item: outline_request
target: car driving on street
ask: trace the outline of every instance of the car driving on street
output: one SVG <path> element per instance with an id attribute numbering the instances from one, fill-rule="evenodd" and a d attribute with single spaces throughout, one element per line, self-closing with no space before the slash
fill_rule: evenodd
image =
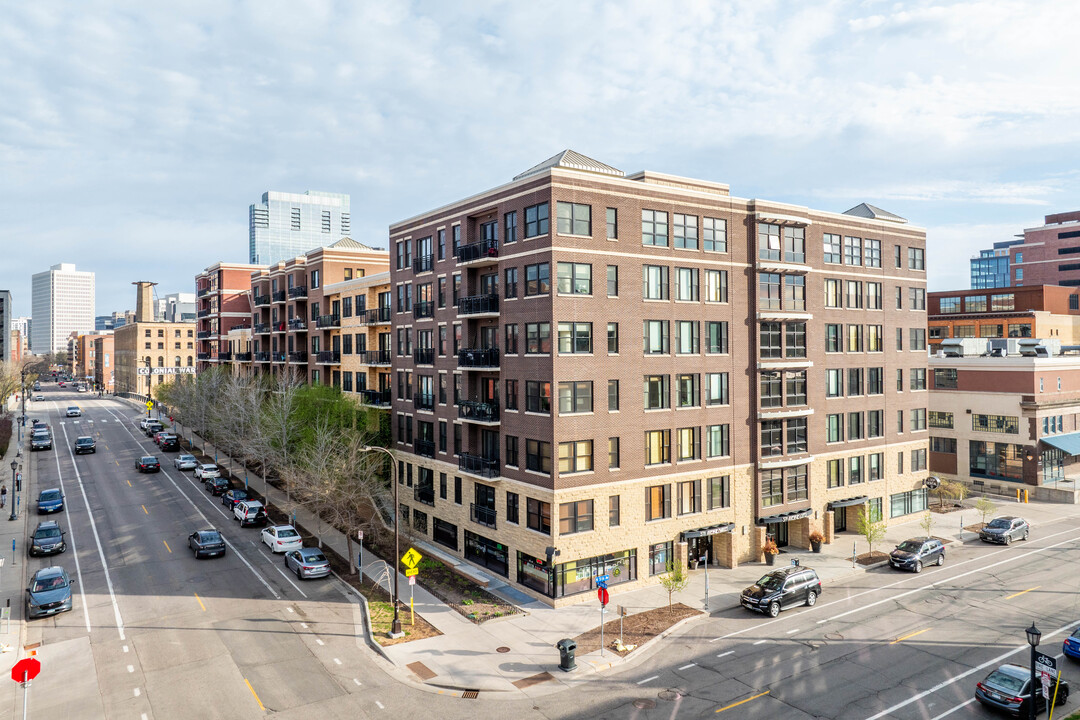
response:
<path id="1" fill-rule="evenodd" d="M 160 472 L 160 464 L 157 458 L 152 456 L 145 456 L 136 459 L 135 464 L 136 469 L 141 473 Z"/>
<path id="2" fill-rule="evenodd" d="M 944 544 L 938 539 L 927 537 L 906 540 L 898 545 L 890 554 L 889 561 L 891 567 L 898 569 L 909 570 L 917 573 L 921 572 L 925 565 L 943 565 L 945 556 Z"/>
<path id="3" fill-rule="evenodd" d="M 93 437 L 87 436 L 81 436 L 76 438 L 74 445 L 74 454 L 78 455 L 85 453 L 96 453 L 96 442 Z"/>
<path id="4" fill-rule="evenodd" d="M 1008 545 L 1014 540 L 1028 540 L 1030 529 L 1028 524 L 1023 518 L 1010 516 L 994 518 L 980 530 L 980 539 L 985 542 L 998 543 Z"/>
<path id="5" fill-rule="evenodd" d="M 37 510 L 38 514 L 45 514 L 62 511 L 64 508 L 64 496 L 60 489 L 53 488 L 51 489 L 45 489 L 40 492 L 37 502 Z"/>
<path id="6" fill-rule="evenodd" d="M 68 406 L 66 410 L 66 417 L 81 417 L 82 413 L 81 409 L 77 406 Z"/>
<path id="7" fill-rule="evenodd" d="M 223 538 L 217 530 L 213 529 L 205 529 L 194 532 L 189 536 L 188 541 L 189 547 L 193 552 L 196 559 L 207 557 L 224 556 L 226 550 L 226 546 Z"/>
<path id="8" fill-rule="evenodd" d="M 52 615 L 72 610 L 72 599 L 71 586 L 74 582 L 63 568 L 58 566 L 54 566 L 41 569 L 35 572 L 27 588 L 26 606 L 27 617 L 31 619 Z"/>
<path id="9" fill-rule="evenodd" d="M 794 565 L 775 570 L 763 576 L 753 585 L 742 591 L 741 598 L 742 606 L 751 610 L 764 613 L 775 618 L 781 610 L 797 605 L 814 606 L 821 593 L 822 587 L 816 572 L 810 568 Z"/>

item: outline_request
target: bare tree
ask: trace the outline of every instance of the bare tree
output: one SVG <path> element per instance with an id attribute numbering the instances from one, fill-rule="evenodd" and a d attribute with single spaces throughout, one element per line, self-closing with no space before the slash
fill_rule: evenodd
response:
<path id="1" fill-rule="evenodd" d="M 291 503 L 291 493 L 288 469 L 299 442 L 300 430 L 296 421 L 300 405 L 300 394 L 302 382 L 294 369 L 290 367 L 276 377 L 270 388 L 263 415 L 266 436 L 268 456 L 285 487 L 287 498 Z"/>

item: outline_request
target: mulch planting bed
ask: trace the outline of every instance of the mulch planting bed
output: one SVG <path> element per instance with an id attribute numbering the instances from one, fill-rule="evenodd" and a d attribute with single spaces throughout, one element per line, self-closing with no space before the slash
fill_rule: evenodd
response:
<path id="1" fill-rule="evenodd" d="M 962 527 L 966 531 L 976 533 L 980 532 L 986 525 L 987 523 L 980 522 L 970 525 Z"/>
<path id="2" fill-rule="evenodd" d="M 870 565 L 889 560 L 889 554 L 879 551 L 874 551 L 859 555 L 855 558 L 857 563 L 864 566 Z"/>
<path id="3" fill-rule="evenodd" d="M 934 504 L 927 508 L 931 512 L 939 514 L 945 514 L 964 509 L 964 505 L 957 503 L 949 503 L 942 505 Z"/>
<path id="4" fill-rule="evenodd" d="M 626 616 L 623 620 L 623 630 L 622 641 L 625 646 L 633 645 L 635 650 L 684 619 L 704 613 L 679 602 L 670 607 L 658 608 Z M 609 651 L 623 657 L 629 655 L 633 650 L 616 651 L 614 643 L 619 640 L 620 621 L 618 617 L 604 624 L 605 653 Z M 600 649 L 600 626 L 573 638 L 577 645 L 576 653 L 580 655 Z"/>

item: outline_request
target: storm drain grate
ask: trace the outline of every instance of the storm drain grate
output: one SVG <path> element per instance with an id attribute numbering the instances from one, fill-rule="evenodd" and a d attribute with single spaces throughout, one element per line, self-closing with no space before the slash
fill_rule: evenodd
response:
<path id="1" fill-rule="evenodd" d="M 464 699 L 478 699 L 478 690 L 467 690 L 463 692 L 461 697 Z"/>
<path id="2" fill-rule="evenodd" d="M 505 646 L 501 646 L 497 648 L 496 647 L 496 652 L 499 653 L 508 653 L 510 652 L 510 648 Z"/>

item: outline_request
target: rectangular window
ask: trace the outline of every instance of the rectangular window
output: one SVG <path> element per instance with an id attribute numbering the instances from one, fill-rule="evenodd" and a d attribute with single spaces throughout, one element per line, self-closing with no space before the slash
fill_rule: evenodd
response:
<path id="1" fill-rule="evenodd" d="M 508 492 L 506 494 L 506 518 L 509 523 L 518 524 L 519 520 L 519 497 L 518 493 Z"/>
<path id="2" fill-rule="evenodd" d="M 673 247 L 687 249 L 698 249 L 698 239 L 697 216 L 680 214 L 676 213 L 672 217 L 673 243 Z"/>
<path id="3" fill-rule="evenodd" d="M 606 237 L 613 240 L 618 238 L 617 229 L 617 208 L 606 208 Z"/>
<path id="4" fill-rule="evenodd" d="M 643 323 L 643 352 L 646 354 L 668 354 L 670 350 L 669 343 L 669 324 L 667 320 L 645 320 Z"/>
<path id="5" fill-rule="evenodd" d="M 533 296 L 550 293 L 550 287 L 549 264 L 545 262 L 525 266 L 525 276 L 526 280 L 525 291 L 525 296 Z M 455 276 L 455 283 L 456 285 L 458 276 Z"/>
<path id="6" fill-rule="evenodd" d="M 823 237 L 824 262 L 831 264 L 842 264 L 841 235 L 825 233 Z"/>
<path id="7" fill-rule="evenodd" d="M 917 390 L 926 390 L 926 368 L 912 368 L 909 374 L 910 382 L 910 389 L 914 391 Z"/>
<path id="8" fill-rule="evenodd" d="M 643 245 L 664 246 L 668 246 L 668 220 L 666 212 L 642 209 L 642 239 Z"/>
<path id="9" fill-rule="evenodd" d="M 790 454 L 805 453 L 808 449 L 807 428 L 807 422 L 806 418 L 795 418 L 787 420 L 787 452 Z"/>
<path id="10" fill-rule="evenodd" d="M 665 266 L 643 265 L 643 299 L 652 300 L 667 300 L 669 297 L 669 282 L 668 278 L 669 272 L 669 268 Z"/>
<path id="11" fill-rule="evenodd" d="M 777 322 L 761 322 L 759 329 L 759 354 L 761 359 L 772 359 L 781 358 L 783 352 L 781 331 L 782 325 Z"/>
<path id="12" fill-rule="evenodd" d="M 505 271 L 505 297 L 508 299 L 516 299 L 518 294 L 518 268 L 507 268 Z"/>
<path id="13" fill-rule="evenodd" d="M 864 244 L 864 265 L 868 267 L 881 268 L 881 243 L 879 240 L 865 239 Z"/>
<path id="14" fill-rule="evenodd" d="M 542 533 L 549 536 L 551 532 L 551 516 L 550 503 L 531 498 L 527 498 L 527 526 L 528 528 Z"/>
<path id="15" fill-rule="evenodd" d="M 666 464 L 671 462 L 670 450 L 671 442 L 671 430 L 645 431 L 645 465 L 648 466 L 660 464 Z"/>
<path id="16" fill-rule="evenodd" d="M 700 427 L 687 427 L 685 428 L 680 428 L 676 431 L 677 439 L 677 461 L 695 460 L 700 459 L 701 455 L 700 442 Z"/>
<path id="17" fill-rule="evenodd" d="M 675 272 L 676 283 L 675 286 L 675 299 L 678 301 L 697 301 L 699 298 L 699 277 L 697 268 L 692 268 L 676 267 Z"/>
<path id="18" fill-rule="evenodd" d="M 517 215 L 516 211 L 506 212 L 504 219 L 504 243 L 509 244 L 515 242 L 517 238 Z"/>
<path id="19" fill-rule="evenodd" d="M 519 467 L 519 446 L 518 437 L 506 435 L 506 454 L 505 465 L 513 467 Z"/>
<path id="20" fill-rule="evenodd" d="M 645 410 L 654 409 L 665 409 L 670 407 L 669 398 L 669 375 L 651 375 L 644 377 L 644 401 L 643 406 Z"/>
<path id="21" fill-rule="evenodd" d="M 768 469 L 761 472 L 761 507 L 767 507 L 783 504 L 783 473 L 781 469 Z"/>
<path id="22" fill-rule="evenodd" d="M 844 477 L 844 468 L 842 459 L 833 459 L 828 461 L 827 466 L 827 486 L 829 489 L 841 487 L 845 484 Z"/>
<path id="23" fill-rule="evenodd" d="M 849 309 L 861 309 L 863 300 L 862 291 L 862 283 L 858 281 L 849 281 L 845 281 L 846 299 L 845 306 Z"/>
<path id="24" fill-rule="evenodd" d="M 559 201 L 557 205 L 557 233 L 565 235 L 591 236 L 591 206 L 586 204 L 569 203 Z"/>
<path id="25" fill-rule="evenodd" d="M 927 450 L 923 448 L 911 450 L 911 468 L 913 472 L 921 471 L 927 469 Z"/>
<path id="26" fill-rule="evenodd" d="M 620 441 L 618 437 L 609 437 L 608 443 L 609 455 L 608 459 L 609 465 L 609 469 L 618 469 L 620 466 Z"/>
<path id="27" fill-rule="evenodd" d="M 824 279 L 824 285 L 825 295 L 824 304 L 826 308 L 841 308 L 842 306 L 840 291 L 841 281 L 837 279 Z"/>
<path id="28" fill-rule="evenodd" d="M 707 426 L 706 435 L 706 457 L 710 458 L 727 456 L 730 455 L 730 426 L 727 424 L 721 424 Z"/>
<path id="29" fill-rule="evenodd" d="M 860 456 L 856 456 L 848 458 L 848 484 L 851 485 L 861 484 L 863 481 L 863 469 L 862 462 L 863 458 Z"/>
<path id="30" fill-rule="evenodd" d="M 1011 416 L 980 414 L 972 414 L 972 430 L 982 432 L 1009 434 L 1019 434 L 1019 418 L 1016 416 Z"/>
<path id="31" fill-rule="evenodd" d="M 729 376 L 727 372 L 719 372 L 705 374 L 706 386 L 706 404 L 710 406 L 719 405 L 725 405 L 729 404 Z"/>
<path id="32" fill-rule="evenodd" d="M 671 489 L 669 484 L 663 484 L 645 488 L 646 516 L 646 521 L 669 518 L 671 517 Z"/>
<path id="33" fill-rule="evenodd" d="M 507 410 L 518 410 L 518 379 L 507 379 L 506 384 L 505 397 L 504 401 Z M 444 392 L 441 402 L 445 402 L 445 394 Z"/>
<path id="34" fill-rule="evenodd" d="M 782 309 L 781 283 L 781 275 L 774 273 L 758 273 L 759 292 L 758 293 L 758 307 L 762 310 L 778 310 Z"/>
<path id="35" fill-rule="evenodd" d="M 883 307 L 883 287 L 881 283 L 875 282 L 866 282 L 866 296 L 867 302 L 866 307 L 870 310 L 881 310 Z"/>
<path id="36" fill-rule="evenodd" d="M 550 333 L 550 323 L 526 323 L 526 353 L 531 354 L 549 354 L 551 350 Z"/>
<path id="37" fill-rule="evenodd" d="M 802 322 L 790 322 L 785 324 L 785 357 L 792 358 L 802 358 L 806 357 L 806 323 Z"/>
<path id="38" fill-rule="evenodd" d="M 843 397 L 843 369 L 830 368 L 826 370 L 826 398 Z"/>
<path id="39" fill-rule="evenodd" d="M 844 265 L 862 266 L 862 242 L 861 238 L 855 237 L 844 237 Z"/>
<path id="40" fill-rule="evenodd" d="M 908 270 L 925 270 L 924 256 L 925 254 L 923 249 L 919 248 L 908 248 Z"/>
<path id="41" fill-rule="evenodd" d="M 956 454 L 956 439 L 952 438 L 930 437 L 930 451 L 934 452 L 950 454 Z"/>
<path id="42" fill-rule="evenodd" d="M 847 325 L 848 334 L 847 339 L 847 352 L 863 352 L 863 325 Z"/>
<path id="43" fill-rule="evenodd" d="M 702 218 L 702 229 L 703 249 L 707 252 L 716 252 L 723 253 L 727 252 L 727 231 L 726 220 L 707 217 Z"/>
<path id="44" fill-rule="evenodd" d="M 784 469 L 784 476 L 787 486 L 787 498 L 788 502 L 793 502 L 804 501 L 808 499 L 808 470 L 806 465 Z"/>
<path id="45" fill-rule="evenodd" d="M 618 297 L 618 266 L 614 265 L 607 265 L 607 295 L 609 298 Z"/>
<path id="46" fill-rule="evenodd" d="M 567 474 L 590 471 L 592 470 L 593 444 L 591 440 L 584 440 L 580 441 L 559 442 L 559 474 Z"/>
<path id="47" fill-rule="evenodd" d="M 848 441 L 860 440 L 864 438 L 864 416 L 863 412 L 849 412 L 847 425 Z"/>
<path id="48" fill-rule="evenodd" d="M 509 355 L 514 355 L 518 353 L 518 342 L 519 336 L 517 323 L 513 323 L 505 325 L 505 353 Z"/>
<path id="49" fill-rule="evenodd" d="M 875 453 L 867 456 L 868 465 L 867 470 L 868 480 L 872 482 L 884 479 L 884 453 Z"/>
<path id="50" fill-rule="evenodd" d="M 848 368 L 848 388 L 847 392 L 848 396 L 859 396 L 863 395 L 864 385 L 864 368 Z"/>
<path id="51" fill-rule="evenodd" d="M 706 321 L 706 352 L 710 354 L 728 354 L 728 321 Z"/>
<path id="52" fill-rule="evenodd" d="M 842 325 L 838 324 L 825 324 L 825 351 L 828 353 L 838 353 L 843 351 L 842 343 L 843 339 L 842 329 Z"/>
<path id="53" fill-rule="evenodd" d="M 562 294 L 591 295 L 592 291 L 591 264 L 559 262 L 557 266 L 557 291 Z"/>
<path id="54" fill-rule="evenodd" d="M 722 476 L 707 478 L 707 501 L 709 510 L 720 509 L 730 507 L 731 502 L 730 493 L 730 476 Z"/>
<path id="55" fill-rule="evenodd" d="M 526 468 L 531 471 L 547 474 L 551 474 L 551 447 L 549 442 L 526 439 Z"/>
<path id="56" fill-rule="evenodd" d="M 724 303 L 728 302 L 728 278 L 726 270 L 713 270 L 705 269 L 705 302 Z"/>
<path id="57" fill-rule="evenodd" d="M 909 290 L 909 308 L 913 310 L 926 310 L 926 292 L 925 288 L 917 287 L 911 287 Z"/>
<path id="58" fill-rule="evenodd" d="M 783 305 L 786 310 L 804 311 L 806 309 L 805 298 L 805 277 L 798 275 L 786 275 L 784 278 L 784 300 Z"/>
<path id="59" fill-rule="evenodd" d="M 789 371 L 787 375 L 786 384 L 786 407 L 792 407 L 803 406 L 807 404 L 807 378 L 806 371 Z"/>
<path id="60" fill-rule="evenodd" d="M 530 206 L 525 208 L 525 238 L 530 238 L 542 235 L 547 234 L 549 229 L 549 207 L 547 201 L 536 205 Z"/>
<path id="61" fill-rule="evenodd" d="M 917 351 L 926 349 L 926 328 L 909 328 L 910 338 L 910 350 Z"/>
<path id="62" fill-rule="evenodd" d="M 691 480 L 677 483 L 677 511 L 679 516 L 697 513 L 701 511 L 701 480 Z"/>
<path id="63" fill-rule="evenodd" d="M 782 384 L 782 373 L 774 371 L 765 371 L 761 373 L 760 384 L 760 404 L 762 408 L 767 408 L 782 407 L 783 403 Z"/>
<path id="64" fill-rule="evenodd" d="M 760 259 L 777 261 L 781 260 L 782 256 L 780 233 L 780 226 L 775 224 L 758 223 L 758 247 Z"/>
<path id="65" fill-rule="evenodd" d="M 619 410 L 619 380 L 613 379 L 608 381 L 608 412 L 614 412 Z"/>
<path id="66" fill-rule="evenodd" d="M 884 424 L 883 415 L 884 411 L 879 409 L 867 411 L 867 437 L 872 438 L 879 438 L 884 436 Z"/>
<path id="67" fill-rule="evenodd" d="M 551 383 L 546 381 L 531 381 L 527 380 L 525 383 L 526 405 L 526 411 L 546 414 L 550 414 L 550 399 Z"/>
<path id="68" fill-rule="evenodd" d="M 928 418 L 929 427 L 945 429 L 953 429 L 954 425 L 954 418 L 953 413 L 941 411 L 929 411 Z"/>
<path id="69" fill-rule="evenodd" d="M 867 369 L 867 395 L 880 395 L 884 393 L 884 368 L 880 367 L 871 367 Z"/>
<path id="70" fill-rule="evenodd" d="M 867 341 L 866 346 L 867 352 L 883 352 L 883 326 L 879 325 L 867 325 Z"/>
<path id="71" fill-rule="evenodd" d="M 678 320 L 676 323 L 676 354 L 699 354 L 699 323 L 696 321 Z"/>
<path id="72" fill-rule="evenodd" d="M 618 354 L 619 350 L 619 338 L 618 323 L 608 322 L 607 326 L 608 354 Z"/>
<path id="73" fill-rule="evenodd" d="M 621 521 L 620 502 L 620 495 L 611 495 L 609 498 L 609 527 L 615 527 L 619 526 Z"/>
<path id="74" fill-rule="evenodd" d="M 593 411 L 592 390 L 592 381 L 587 381 L 558 382 L 559 406 L 560 414 L 586 413 Z"/>
<path id="75" fill-rule="evenodd" d="M 592 323 L 559 322 L 558 329 L 559 354 L 592 354 Z"/>
<path id="76" fill-rule="evenodd" d="M 826 416 L 826 443 L 843 442 L 844 438 L 843 427 L 843 414 L 838 413 L 836 414 L 830 414 Z"/>

